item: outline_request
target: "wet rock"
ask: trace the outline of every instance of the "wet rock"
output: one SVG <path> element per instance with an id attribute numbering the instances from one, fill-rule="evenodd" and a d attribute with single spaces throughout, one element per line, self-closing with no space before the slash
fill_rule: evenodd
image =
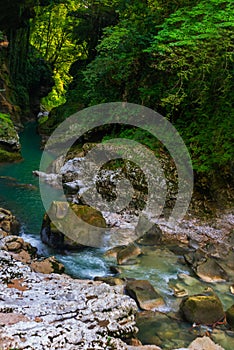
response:
<path id="1" fill-rule="evenodd" d="M 194 269 L 197 276 L 203 280 L 203 281 L 211 283 L 212 282 L 223 282 L 228 281 L 228 276 L 226 272 L 214 259 L 210 258 L 207 259 L 207 260 L 198 266 Z"/>
<path id="2" fill-rule="evenodd" d="M 142 252 L 140 248 L 135 244 L 129 244 L 128 246 L 120 250 L 117 254 L 117 263 L 120 265 L 126 264 L 130 264 L 134 262 L 135 258 L 139 256 Z"/>
<path id="3" fill-rule="evenodd" d="M 132 281 L 128 281 L 126 287 L 126 292 L 138 303 L 139 307 L 143 310 L 152 310 L 164 306 L 165 304 L 163 299 L 150 283 L 149 281 L 145 280 L 136 280 Z"/>
<path id="4" fill-rule="evenodd" d="M 103 228 L 99 233 L 104 233 L 104 229 L 106 226 L 105 220 L 100 212 L 86 205 L 69 204 L 66 202 L 53 201 L 47 215 L 46 213 L 43 220 L 41 232 L 41 236 L 42 242 L 54 248 L 67 249 L 77 249 L 81 248 L 85 245 L 95 246 L 102 245 L 102 235 L 98 236 L 95 228 Z"/>
<path id="5" fill-rule="evenodd" d="M 137 331 L 135 324 L 135 315 L 137 307 L 134 301 L 126 295 L 121 294 L 119 285 L 112 287 L 100 282 L 77 280 L 65 275 L 48 275 L 32 272 L 30 267 L 14 260 L 8 252 L 0 251 L 0 322 L 2 313 L 6 315 L 5 319 L 9 321 L 2 325 L 0 332 L 0 347 L 4 350 L 11 348 L 20 349 L 26 348 L 36 350 L 62 349 L 66 350 L 81 349 L 108 349 L 110 344 L 118 344 L 117 349 L 127 349 L 127 345 L 121 340 L 134 337 Z"/>
<path id="6" fill-rule="evenodd" d="M 205 324 L 211 325 L 215 323 L 224 319 L 225 315 L 222 304 L 219 298 L 212 292 L 207 292 L 203 294 L 199 294 L 187 297 L 181 302 L 180 306 L 180 310 L 184 318 L 190 323 Z"/>
<path id="7" fill-rule="evenodd" d="M 154 224 L 142 237 L 137 240 L 137 243 L 141 245 L 145 245 L 150 246 L 158 245 L 161 243 L 162 239 L 162 231 L 158 225 Z M 139 228 L 138 229 L 139 231 Z"/>
<path id="8" fill-rule="evenodd" d="M 234 303 L 226 312 L 226 318 L 228 323 L 230 327 L 234 330 Z"/>

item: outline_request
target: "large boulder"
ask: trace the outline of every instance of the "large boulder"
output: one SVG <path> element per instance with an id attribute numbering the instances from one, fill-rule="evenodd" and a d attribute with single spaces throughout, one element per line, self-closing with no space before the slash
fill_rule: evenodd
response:
<path id="1" fill-rule="evenodd" d="M 105 220 L 100 212 L 93 208 L 86 205 L 69 204 L 66 202 L 53 201 L 49 210 L 44 216 L 41 232 L 41 241 L 54 248 L 67 249 L 75 249 L 83 247 L 84 245 L 89 246 L 100 246 L 103 238 L 101 235 L 104 231 L 106 224 Z M 100 229 L 97 234 L 97 228 Z"/>
<path id="2" fill-rule="evenodd" d="M 149 281 L 145 280 L 135 280 L 131 281 L 128 281 L 127 285 L 126 286 L 126 292 L 134 299 L 135 299 L 139 306 L 142 310 L 151 310 L 164 306 L 165 304 L 163 299 L 150 283 Z"/>
<path id="3" fill-rule="evenodd" d="M 228 281 L 228 276 L 226 272 L 219 264 L 215 259 L 211 258 L 207 258 L 207 260 L 201 264 L 197 266 L 194 270 L 198 277 L 200 277 L 203 281 L 211 283 L 212 282 L 223 282 Z"/>
<path id="4" fill-rule="evenodd" d="M 187 321 L 193 323 L 211 325 L 215 323 L 224 319 L 225 315 L 222 304 L 219 298 L 212 292 L 207 292 L 203 294 L 199 294 L 187 297 L 181 302 L 180 307 L 182 314 Z"/>

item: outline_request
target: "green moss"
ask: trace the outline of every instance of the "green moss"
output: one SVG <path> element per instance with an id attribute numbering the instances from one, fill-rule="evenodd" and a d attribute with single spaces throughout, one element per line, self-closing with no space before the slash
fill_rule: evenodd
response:
<path id="1" fill-rule="evenodd" d="M 16 161 L 22 159 L 21 154 L 18 152 L 9 152 L 3 149 L 0 149 L 0 162 L 11 162 Z"/>

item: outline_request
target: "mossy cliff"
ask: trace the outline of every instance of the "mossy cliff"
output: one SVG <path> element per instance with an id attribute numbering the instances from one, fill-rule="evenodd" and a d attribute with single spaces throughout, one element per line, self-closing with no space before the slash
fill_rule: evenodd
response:
<path id="1" fill-rule="evenodd" d="M 35 118 L 39 111 L 40 103 L 40 99 L 48 94 L 53 85 L 52 73 L 49 66 L 29 43 L 30 33 L 30 19 L 35 16 L 34 6 L 41 4 L 31 0 L 23 1 L 14 0 L 10 2 L 0 2 L 0 114 L 8 115 L 13 124 L 8 120 L 6 124 L 6 117 L 4 120 L 4 128 L 1 128 L 1 137 L 8 138 L 9 133 L 15 133 L 14 125 L 17 131 L 21 127 L 23 122 Z M 12 151 L 10 147 L 2 147 L 2 142 L 0 142 L 0 161 L 7 161 L 15 160 L 15 155 L 11 156 Z M 3 121 L 1 116 L 1 125 Z"/>

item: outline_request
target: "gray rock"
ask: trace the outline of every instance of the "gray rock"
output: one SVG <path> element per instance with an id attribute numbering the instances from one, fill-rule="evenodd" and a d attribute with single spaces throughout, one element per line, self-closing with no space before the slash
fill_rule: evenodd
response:
<path id="1" fill-rule="evenodd" d="M 120 286 L 112 287 L 100 282 L 76 280 L 64 275 L 58 275 L 54 274 L 48 275 L 33 272 L 30 267 L 13 259 L 8 252 L 0 251 L 0 313 L 9 314 L 8 319 L 15 322 L 5 322 L 0 331 L 0 346 L 2 350 L 6 350 L 10 348 L 39 350 L 56 349 L 108 349 L 111 342 L 118 344 L 118 349 L 128 349 L 121 340 L 132 336 L 137 332 L 134 315 L 138 309 L 135 302 L 127 296 L 120 293 Z"/>

